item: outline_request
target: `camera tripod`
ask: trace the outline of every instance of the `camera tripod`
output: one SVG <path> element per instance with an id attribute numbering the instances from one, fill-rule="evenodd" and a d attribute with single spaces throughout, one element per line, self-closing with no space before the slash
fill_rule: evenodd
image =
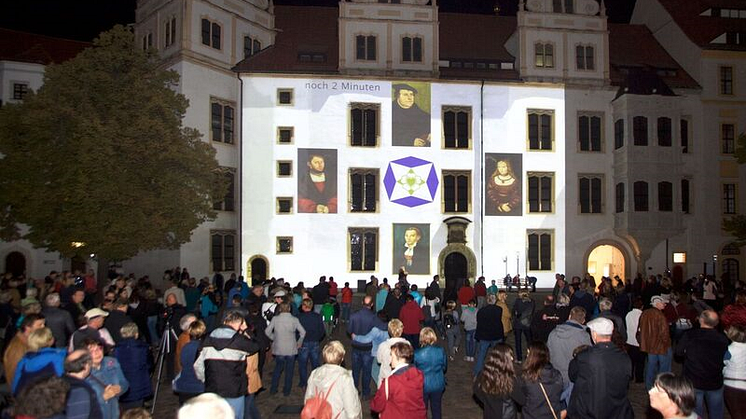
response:
<path id="1" fill-rule="evenodd" d="M 178 341 L 178 337 L 171 325 L 171 315 L 166 319 L 166 324 L 162 335 L 157 358 L 157 367 L 155 372 L 156 376 L 156 383 L 151 410 L 151 415 L 153 414 L 156 407 L 158 395 L 162 377 L 163 365 L 165 361 L 166 354 L 171 354 L 173 350 L 170 337 L 173 337 L 174 342 Z"/>

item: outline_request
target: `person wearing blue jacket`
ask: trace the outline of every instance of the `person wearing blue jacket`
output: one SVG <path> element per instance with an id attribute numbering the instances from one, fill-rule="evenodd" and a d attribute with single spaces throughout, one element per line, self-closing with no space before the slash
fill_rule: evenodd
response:
<path id="1" fill-rule="evenodd" d="M 17 365 L 15 375 L 12 379 L 11 389 L 14 396 L 19 394 L 21 389 L 38 380 L 44 378 L 54 375 L 60 377 L 64 375 L 64 360 L 67 354 L 65 349 L 51 348 L 54 342 L 54 338 L 51 329 L 45 327 L 34 331 L 29 335 L 28 342 L 29 351 L 22 358 Z"/>
<path id="2" fill-rule="evenodd" d="M 420 340 L 421 348 L 416 351 L 414 357 L 414 364 L 424 374 L 424 401 L 427 408 L 429 404 L 432 419 L 441 419 L 442 411 L 442 399 L 445 388 L 445 374 L 447 367 L 447 361 L 446 354 L 443 348 L 436 345 L 437 341 L 437 335 L 433 329 L 429 327 L 425 327 L 420 332 Z"/>
<path id="3" fill-rule="evenodd" d="M 206 332 L 206 325 L 202 320 L 198 320 L 189 325 L 188 332 L 191 340 L 182 349 L 180 356 L 180 360 L 182 365 L 182 369 L 179 375 L 173 382 L 173 390 L 178 394 L 180 407 L 189 399 L 205 392 L 205 387 L 204 382 L 200 381 L 197 377 L 194 370 L 194 364 L 199 351 L 202 339 Z"/>
<path id="4" fill-rule="evenodd" d="M 143 340 L 139 340 L 138 326 L 134 322 L 130 322 L 121 327 L 120 331 L 121 339 L 114 349 L 114 355 L 119 363 L 123 373 L 129 384 L 129 390 L 120 397 L 120 403 L 123 410 L 142 406 L 145 399 L 153 395 L 153 391 L 150 376 L 150 370 L 153 364 L 149 346 Z"/>
<path id="5" fill-rule="evenodd" d="M 101 342 L 91 339 L 85 339 L 80 347 L 88 349 L 92 362 L 92 367 L 89 375 L 85 380 L 94 390 L 103 415 L 103 419 L 118 419 L 120 414 L 119 401 L 119 397 L 128 391 L 129 387 L 129 383 L 125 377 L 119 363 L 116 358 L 105 356 Z"/>

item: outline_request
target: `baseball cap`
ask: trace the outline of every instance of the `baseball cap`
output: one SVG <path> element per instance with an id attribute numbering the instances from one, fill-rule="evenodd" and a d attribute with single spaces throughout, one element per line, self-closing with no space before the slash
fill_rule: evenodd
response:
<path id="1" fill-rule="evenodd" d="M 287 293 L 283 290 L 278 290 L 280 291 L 275 292 L 274 297 L 284 297 L 286 294 Z"/>
<path id="2" fill-rule="evenodd" d="M 600 317 L 587 323 L 588 328 L 599 335 L 609 336 L 613 334 L 614 325 L 612 321 L 606 318 Z"/>
<path id="3" fill-rule="evenodd" d="M 657 303 L 661 303 L 665 304 L 667 303 L 666 299 L 659 295 L 658 295 L 651 297 L 651 305 L 653 305 Z"/>
<path id="4" fill-rule="evenodd" d="M 97 317 L 105 317 L 109 315 L 109 313 L 101 309 L 97 308 L 95 308 L 88 310 L 85 314 L 85 318 L 89 320 L 94 318 Z"/>

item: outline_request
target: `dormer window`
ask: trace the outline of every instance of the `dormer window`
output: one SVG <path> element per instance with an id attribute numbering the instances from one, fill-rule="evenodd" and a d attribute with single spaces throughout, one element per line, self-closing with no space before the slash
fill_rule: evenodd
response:
<path id="1" fill-rule="evenodd" d="M 553 0 L 553 13 L 566 13 L 570 14 L 574 13 L 574 0 Z"/>

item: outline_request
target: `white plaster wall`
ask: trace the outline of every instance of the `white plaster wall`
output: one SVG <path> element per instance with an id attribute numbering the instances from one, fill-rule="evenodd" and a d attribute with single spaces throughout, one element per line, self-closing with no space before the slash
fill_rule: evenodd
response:
<path id="1" fill-rule="evenodd" d="M 242 267 L 253 255 L 264 255 L 269 261 L 269 275 L 285 278 L 291 282 L 312 281 L 320 275 L 331 275 L 343 282 L 366 278 L 373 273 L 380 277 L 392 277 L 392 224 L 397 223 L 429 223 L 431 232 L 430 275 L 410 275 L 411 280 L 422 285 L 437 271 L 437 256 L 446 244 L 447 229 L 442 221 L 451 215 L 440 212 L 441 184 L 432 203 L 409 209 L 389 201 L 381 182 L 389 162 L 412 155 L 433 162 L 440 179 L 443 170 L 472 170 L 472 212 L 463 216 L 475 222 L 467 229 L 467 242 L 477 256 L 477 271 L 491 277 L 503 277 L 502 253 L 521 252 L 521 274 L 525 275 L 526 228 L 547 228 L 555 230 L 555 268 L 564 270 L 564 197 L 559 193 L 555 200 L 556 212 L 550 215 L 533 215 L 522 217 L 485 217 L 484 252 L 479 247 L 482 188 L 480 165 L 482 160 L 479 132 L 480 97 L 478 84 L 437 83 L 431 85 L 432 136 L 434 145 L 429 148 L 391 147 L 391 82 L 335 79 L 267 78 L 244 76 L 244 154 L 243 190 Z M 555 113 L 556 144 L 564 144 L 564 125 L 563 92 L 559 88 L 496 86 L 485 86 L 485 152 L 524 153 L 523 166 L 524 171 L 554 171 L 557 184 L 563 184 L 564 149 L 540 153 L 526 152 L 526 108 L 554 109 Z M 332 148 L 338 150 L 338 214 L 297 214 L 297 176 L 301 162 L 297 162 L 297 148 Z M 375 102 L 381 105 L 381 141 L 379 147 L 372 149 L 347 147 L 348 107 L 349 102 Z M 379 211 L 374 214 L 350 214 L 347 210 L 348 191 L 347 172 L 352 167 L 380 168 Z M 472 149 L 458 151 L 440 149 L 440 106 L 445 105 L 472 106 Z M 379 256 L 376 272 L 349 272 L 347 241 L 348 227 L 379 227 Z M 275 145 L 276 126 L 295 126 L 295 140 L 293 145 Z M 296 198 L 292 215 L 275 215 L 275 198 L 279 196 L 292 196 Z M 276 236 L 293 236 L 294 250 L 293 255 L 276 255 L 275 244 Z M 276 179 L 274 165 L 277 160 L 294 160 L 294 177 Z M 274 106 L 277 88 L 294 88 L 294 106 Z M 379 90 L 371 92 L 351 92 L 340 88 L 347 81 L 373 86 Z M 554 274 L 531 272 L 540 279 L 540 286 L 549 286 Z M 306 84 L 313 80 L 323 87 L 315 90 Z"/>
<path id="2" fill-rule="evenodd" d="M 0 272 L 6 272 L 6 257 L 13 252 L 19 252 L 24 255 L 26 262 L 26 276 L 29 278 L 42 278 L 50 273 L 50 271 L 55 270 L 59 272 L 69 268 L 69 262 L 65 265 L 57 252 L 48 252 L 43 249 L 34 248 L 32 244 L 26 240 L 18 240 L 11 242 L 0 242 Z"/>

